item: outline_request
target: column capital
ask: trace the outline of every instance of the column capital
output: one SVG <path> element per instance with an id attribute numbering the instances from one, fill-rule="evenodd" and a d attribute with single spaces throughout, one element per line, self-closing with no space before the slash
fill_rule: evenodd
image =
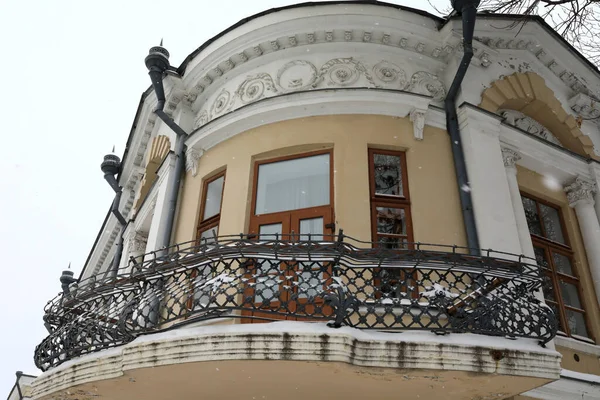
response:
<path id="1" fill-rule="evenodd" d="M 516 168 L 516 163 L 522 158 L 520 154 L 516 151 L 510 148 L 506 147 L 502 147 L 501 152 L 502 150 L 502 154 L 504 165 L 507 168 Z"/>
<path id="2" fill-rule="evenodd" d="M 570 206 L 574 207 L 578 204 L 583 202 L 588 203 L 592 205 L 594 204 L 594 196 L 597 191 L 596 184 L 588 181 L 578 176 L 572 183 L 564 187 L 564 189 L 567 194 L 567 198 Z"/>
<path id="3" fill-rule="evenodd" d="M 141 253 L 145 252 L 148 237 L 146 233 L 139 231 L 134 231 L 129 239 L 129 253 Z"/>

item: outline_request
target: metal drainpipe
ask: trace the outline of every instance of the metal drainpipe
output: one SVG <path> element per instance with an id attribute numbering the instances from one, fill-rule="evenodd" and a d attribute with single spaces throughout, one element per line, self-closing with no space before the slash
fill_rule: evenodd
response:
<path id="1" fill-rule="evenodd" d="M 473 50 L 472 43 L 479 0 L 452 0 L 452 5 L 457 12 L 462 15 L 464 54 L 445 100 L 445 106 L 447 129 L 450 136 L 455 169 L 459 190 L 459 194 L 469 250 L 472 255 L 478 255 L 480 247 L 469 182 L 457 115 L 456 104 L 456 98 L 461 85 L 473 56 Z"/>
<path id="2" fill-rule="evenodd" d="M 104 173 L 104 178 L 115 192 L 115 197 L 111 207 L 111 211 L 115 216 L 121 225 L 122 227 L 120 233 L 116 251 L 111 268 L 111 276 L 114 277 L 117 275 L 123 249 L 124 235 L 126 220 L 120 212 L 119 209 L 120 200 L 122 195 L 122 189 L 119 185 L 115 175 L 118 173 L 121 166 L 120 158 L 113 154 L 109 154 L 104 157 L 104 160 L 101 165 L 101 169 Z"/>
<path id="3" fill-rule="evenodd" d="M 164 123 L 176 133 L 175 150 L 176 161 L 173 179 L 168 182 L 166 203 L 167 201 L 168 211 L 164 229 L 159 233 L 158 244 L 159 249 L 170 247 L 169 246 L 174 223 L 180 184 L 184 166 L 184 143 L 187 133 L 172 119 L 163 111 L 164 106 L 166 101 L 164 92 L 163 81 L 163 75 L 170 68 L 169 61 L 169 52 L 162 47 L 162 41 L 160 46 L 156 46 L 151 48 L 145 61 L 158 102 L 157 107 L 154 112 Z"/>

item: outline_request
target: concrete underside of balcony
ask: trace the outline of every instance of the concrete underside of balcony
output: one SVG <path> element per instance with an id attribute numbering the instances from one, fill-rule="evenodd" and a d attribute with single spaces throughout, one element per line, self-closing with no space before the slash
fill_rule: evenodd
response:
<path id="1" fill-rule="evenodd" d="M 271 399 L 392 398 L 428 399 L 440 397 L 446 399 L 503 399 L 535 388 L 560 378 L 560 355 L 553 350 L 541 348 L 534 340 L 524 339 L 513 340 L 470 334 L 452 334 L 440 336 L 427 332 L 407 332 L 399 333 L 367 332 L 348 328 L 332 329 L 321 323 L 279 322 L 268 324 L 218 324 L 183 328 L 141 337 L 126 345 L 73 359 L 44 373 L 33 382 L 34 399 L 86 400 L 91 399 L 129 399 L 161 400 L 169 398 L 184 399 Z"/>

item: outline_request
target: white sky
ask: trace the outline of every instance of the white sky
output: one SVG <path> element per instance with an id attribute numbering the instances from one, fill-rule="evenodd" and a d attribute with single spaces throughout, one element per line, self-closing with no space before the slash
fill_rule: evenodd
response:
<path id="1" fill-rule="evenodd" d="M 5 398 L 14 384 L 16 369 L 36 376 L 40 373 L 33 364 L 33 349 L 47 335 L 42 320 L 44 305 L 60 291 L 59 277 L 70 261 L 78 276 L 113 198 L 113 192 L 103 179 L 99 166 L 104 155 L 116 144 L 116 154 L 122 155 L 141 94 L 151 84 L 143 61 L 148 49 L 163 37 L 173 66 L 179 66 L 185 57 L 208 39 L 243 18 L 267 9 L 295 3 L 283 0 L 188 0 L 83 1 L 79 0 L 0 0 L 0 76 L 3 82 L 0 92 L 0 136 L 5 150 L 0 158 L 0 247 L 2 288 L 0 292 L 0 399 Z M 426 0 L 387 0 L 391 2 L 433 11 Z M 434 4 L 444 7 L 451 1 L 433 0 Z"/>

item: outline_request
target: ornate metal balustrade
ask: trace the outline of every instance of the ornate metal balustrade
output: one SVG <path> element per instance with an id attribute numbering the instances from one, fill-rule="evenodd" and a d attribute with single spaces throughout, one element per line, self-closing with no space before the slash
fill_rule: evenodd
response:
<path id="1" fill-rule="evenodd" d="M 198 321 L 220 318 L 237 318 L 244 322 L 281 320 L 326 321 L 332 327 L 347 326 L 364 329 L 393 330 L 429 330 L 440 334 L 466 332 L 498 336 L 536 338 L 543 345 L 555 336 L 557 329 L 556 319 L 551 309 L 538 301 L 533 294 L 541 285 L 539 269 L 533 260 L 520 256 L 484 250 L 481 256 L 470 256 L 466 248 L 412 243 L 405 249 L 391 249 L 351 239 L 341 233 L 336 237 L 317 241 L 309 236 L 271 237 L 252 238 L 244 235 L 178 245 L 160 252 L 146 254 L 141 261 L 132 260 L 127 267 L 106 276 L 93 278 L 74 284 L 46 305 L 44 319 L 50 334 L 35 349 L 35 364 L 44 371 L 72 358 L 130 342 L 140 335 L 159 331 Z"/>

